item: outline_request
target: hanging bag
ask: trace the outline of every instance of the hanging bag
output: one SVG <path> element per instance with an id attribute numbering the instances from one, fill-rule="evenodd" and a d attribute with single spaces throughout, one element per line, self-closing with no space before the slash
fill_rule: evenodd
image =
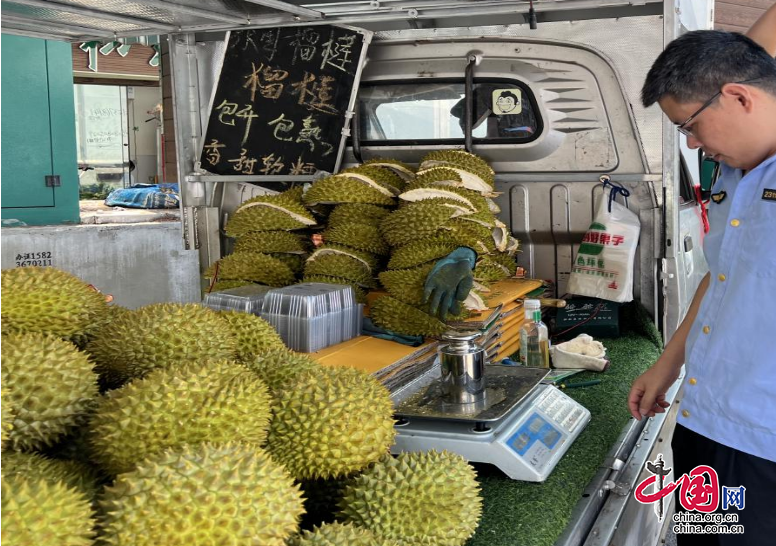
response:
<path id="1" fill-rule="evenodd" d="M 604 193 L 593 221 L 585 235 L 574 260 L 567 290 L 573 294 L 598 298 L 618 302 L 627 302 L 633 300 L 633 276 L 635 254 L 639 238 L 640 226 L 638 216 L 627 208 L 628 190 L 611 182 L 608 176 L 601 177 L 604 188 Z M 626 205 L 622 205 L 615 200 L 618 194 L 623 197 Z"/>

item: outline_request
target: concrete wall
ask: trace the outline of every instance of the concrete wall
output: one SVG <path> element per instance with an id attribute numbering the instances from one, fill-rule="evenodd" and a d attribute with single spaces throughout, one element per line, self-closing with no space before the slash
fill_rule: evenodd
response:
<path id="1" fill-rule="evenodd" d="M 197 251 L 185 251 L 182 247 L 180 222 L 162 222 L 115 225 L 50 226 L 2 228 L 2 269 L 12 268 L 31 260 L 38 262 L 27 265 L 49 265 L 71 272 L 105 293 L 114 295 L 114 303 L 133 308 L 156 302 L 201 302 L 201 293 Z"/>

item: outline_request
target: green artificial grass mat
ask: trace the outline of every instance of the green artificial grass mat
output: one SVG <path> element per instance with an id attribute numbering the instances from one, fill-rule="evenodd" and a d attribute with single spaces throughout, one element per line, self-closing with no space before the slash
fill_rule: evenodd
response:
<path id="1" fill-rule="evenodd" d="M 549 546 L 555 543 L 570 520 L 572 511 L 608 453 L 631 417 L 627 405 L 627 397 L 632 381 L 656 361 L 662 350 L 662 339 L 644 308 L 634 303 L 621 307 L 621 337 L 614 339 L 601 339 L 606 348 L 611 364 L 606 373 L 583 372 L 572 377 L 569 382 L 579 382 L 594 379 L 602 379 L 599 385 L 567 390 L 567 394 L 591 411 L 591 421 L 559 463 L 545 482 L 541 484 L 511 480 L 495 468 L 487 465 L 476 465 L 483 495 L 483 516 L 475 534 L 466 546 Z"/>

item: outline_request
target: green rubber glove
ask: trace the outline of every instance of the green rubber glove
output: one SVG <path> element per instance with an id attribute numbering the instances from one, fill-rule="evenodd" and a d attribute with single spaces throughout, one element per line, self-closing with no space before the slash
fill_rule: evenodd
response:
<path id="1" fill-rule="evenodd" d="M 473 275 L 472 271 L 475 265 L 477 256 L 475 251 L 467 247 L 459 247 L 447 256 L 436 263 L 426 279 L 424 290 L 424 302 L 428 303 L 430 313 L 437 316 L 443 321 L 448 314 L 458 315 L 461 311 L 461 304 L 467 297 L 473 285 Z"/>

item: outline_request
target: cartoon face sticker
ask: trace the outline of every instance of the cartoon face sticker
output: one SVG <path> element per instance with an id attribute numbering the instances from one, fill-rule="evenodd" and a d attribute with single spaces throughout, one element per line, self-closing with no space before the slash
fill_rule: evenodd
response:
<path id="1" fill-rule="evenodd" d="M 522 105 L 521 90 L 516 88 L 510 89 L 502 89 L 494 90 L 492 96 L 492 110 L 495 115 L 508 115 L 519 114 L 522 110 Z"/>

